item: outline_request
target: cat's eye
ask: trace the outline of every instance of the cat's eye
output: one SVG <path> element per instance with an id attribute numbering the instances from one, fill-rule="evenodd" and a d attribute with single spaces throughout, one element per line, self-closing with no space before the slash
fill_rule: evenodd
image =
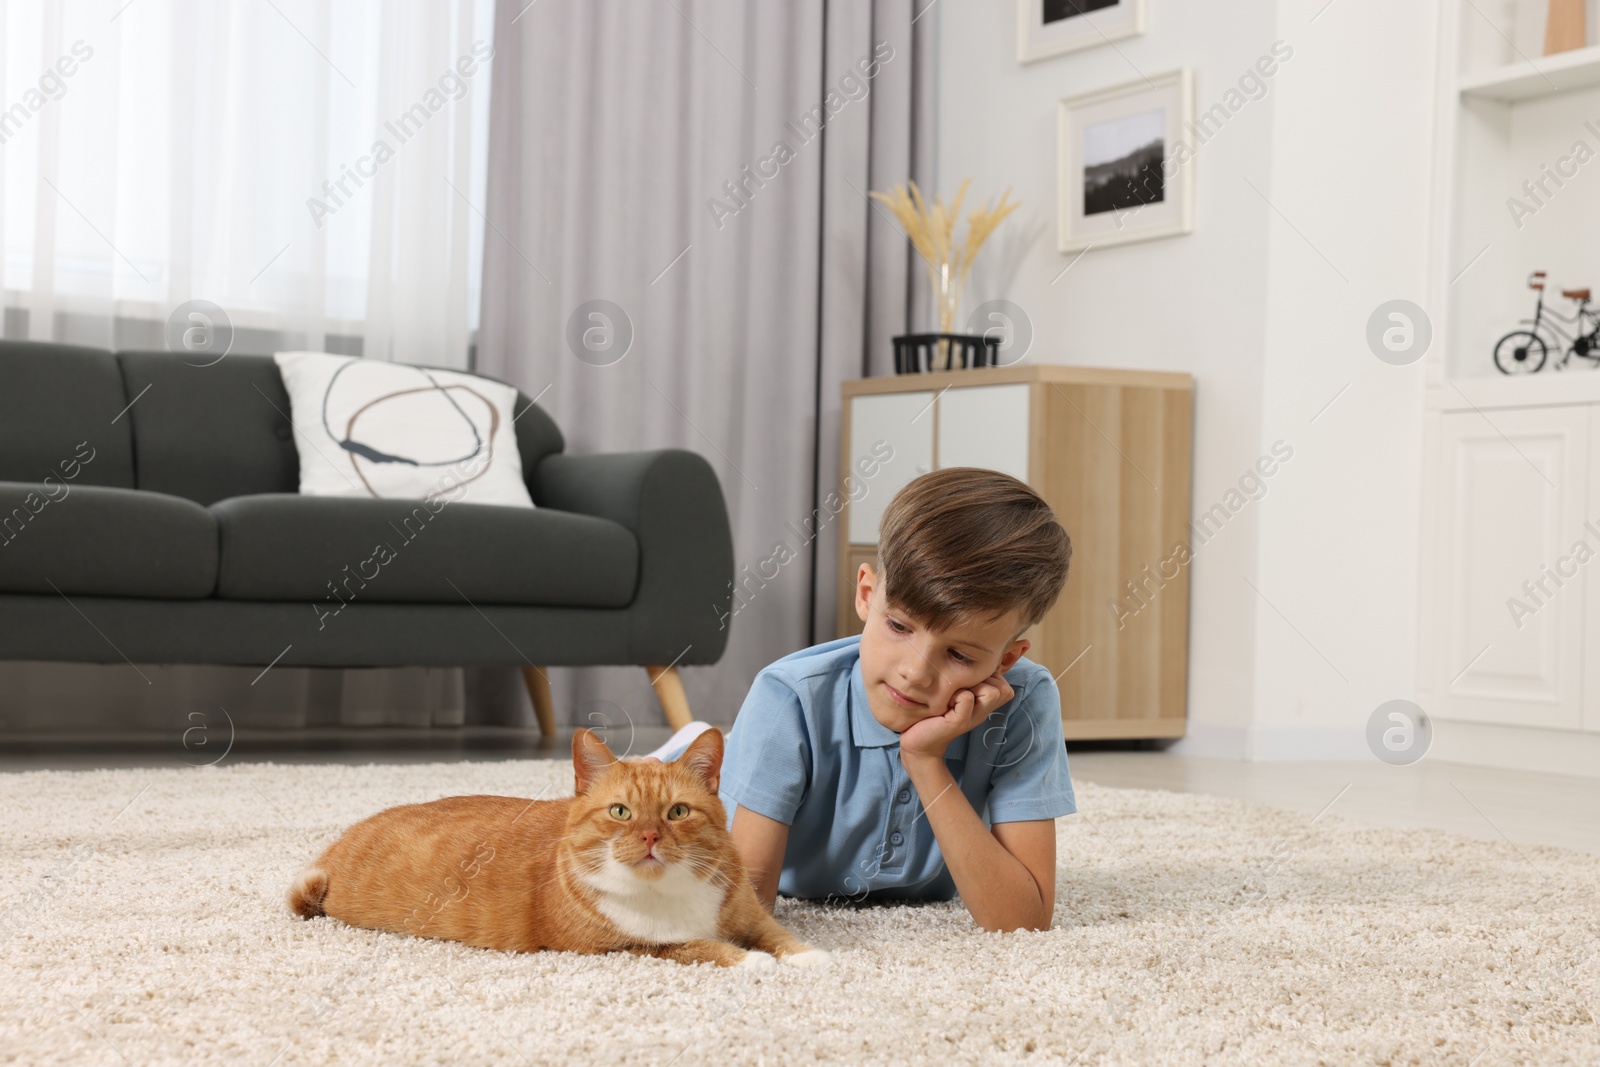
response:
<path id="1" fill-rule="evenodd" d="M 609 814 L 614 818 L 621 820 L 627 820 L 631 818 L 631 812 L 629 808 L 621 804 L 614 804 L 609 809 Z"/>
<path id="2" fill-rule="evenodd" d="M 690 811 L 689 806 L 685 804 L 679 803 L 673 805 L 668 811 L 667 816 L 669 820 L 679 820 L 687 817 Z"/>

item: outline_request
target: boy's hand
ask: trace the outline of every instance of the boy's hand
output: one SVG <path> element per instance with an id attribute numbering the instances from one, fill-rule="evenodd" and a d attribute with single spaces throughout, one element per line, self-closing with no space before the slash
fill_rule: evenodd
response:
<path id="1" fill-rule="evenodd" d="M 918 721 L 901 734 L 900 745 L 902 756 L 929 757 L 942 760 L 950 742 L 976 728 L 997 708 L 1014 698 L 1014 691 L 999 670 L 970 689 L 957 690 L 946 713 Z"/>

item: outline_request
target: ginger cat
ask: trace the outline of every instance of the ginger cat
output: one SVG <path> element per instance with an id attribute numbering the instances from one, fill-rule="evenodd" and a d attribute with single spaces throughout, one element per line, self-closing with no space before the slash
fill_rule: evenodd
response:
<path id="1" fill-rule="evenodd" d="M 619 761 L 593 732 L 581 729 L 573 738 L 576 797 L 544 801 L 488 796 L 462 796 L 387 809 L 351 827 L 296 879 L 288 892 L 288 907 L 302 919 L 327 914 L 352 925 L 454 940 L 488 948 L 516 951 L 629 952 L 690 963 L 771 967 L 778 957 L 805 964 L 827 962 L 828 955 L 791 936 L 761 905 L 726 827 L 726 812 L 717 795 L 725 743 L 720 730 L 706 730 L 676 762 Z"/>

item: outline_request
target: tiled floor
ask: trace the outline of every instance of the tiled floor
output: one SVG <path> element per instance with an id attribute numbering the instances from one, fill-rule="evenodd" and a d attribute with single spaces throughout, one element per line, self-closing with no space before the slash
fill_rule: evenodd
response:
<path id="1" fill-rule="evenodd" d="M 1100 784 L 1236 797 L 1314 816 L 1327 807 L 1330 814 L 1394 828 L 1432 828 L 1484 839 L 1558 846 L 1600 854 L 1600 783 L 1587 779 L 1423 761 L 1405 768 L 1373 763 L 1251 763 L 1177 756 L 1157 751 L 1115 751 L 1100 747 L 1068 751 L 1073 779 Z M 314 736 L 285 732 L 240 733 L 222 760 L 218 748 L 186 750 L 170 736 L 11 738 L 0 741 L 0 771 L 201 765 L 209 762 L 382 763 L 570 757 L 570 732 L 545 740 L 533 731 L 471 726 L 461 730 L 349 730 L 320 732 Z M 606 738 L 618 752 L 639 754 L 663 742 L 671 732 L 665 727 L 639 727 L 634 735 Z"/>

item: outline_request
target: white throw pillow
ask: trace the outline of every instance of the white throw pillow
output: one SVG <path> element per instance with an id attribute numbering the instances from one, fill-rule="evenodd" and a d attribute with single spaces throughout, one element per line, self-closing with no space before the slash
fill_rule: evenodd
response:
<path id="1" fill-rule="evenodd" d="M 279 352 L 274 355 L 290 400 L 300 465 L 300 494 L 314 496 L 347 496 L 451 501 L 534 508 L 526 487 L 512 420 L 517 392 L 514 387 L 467 374 L 320 352 Z"/>

